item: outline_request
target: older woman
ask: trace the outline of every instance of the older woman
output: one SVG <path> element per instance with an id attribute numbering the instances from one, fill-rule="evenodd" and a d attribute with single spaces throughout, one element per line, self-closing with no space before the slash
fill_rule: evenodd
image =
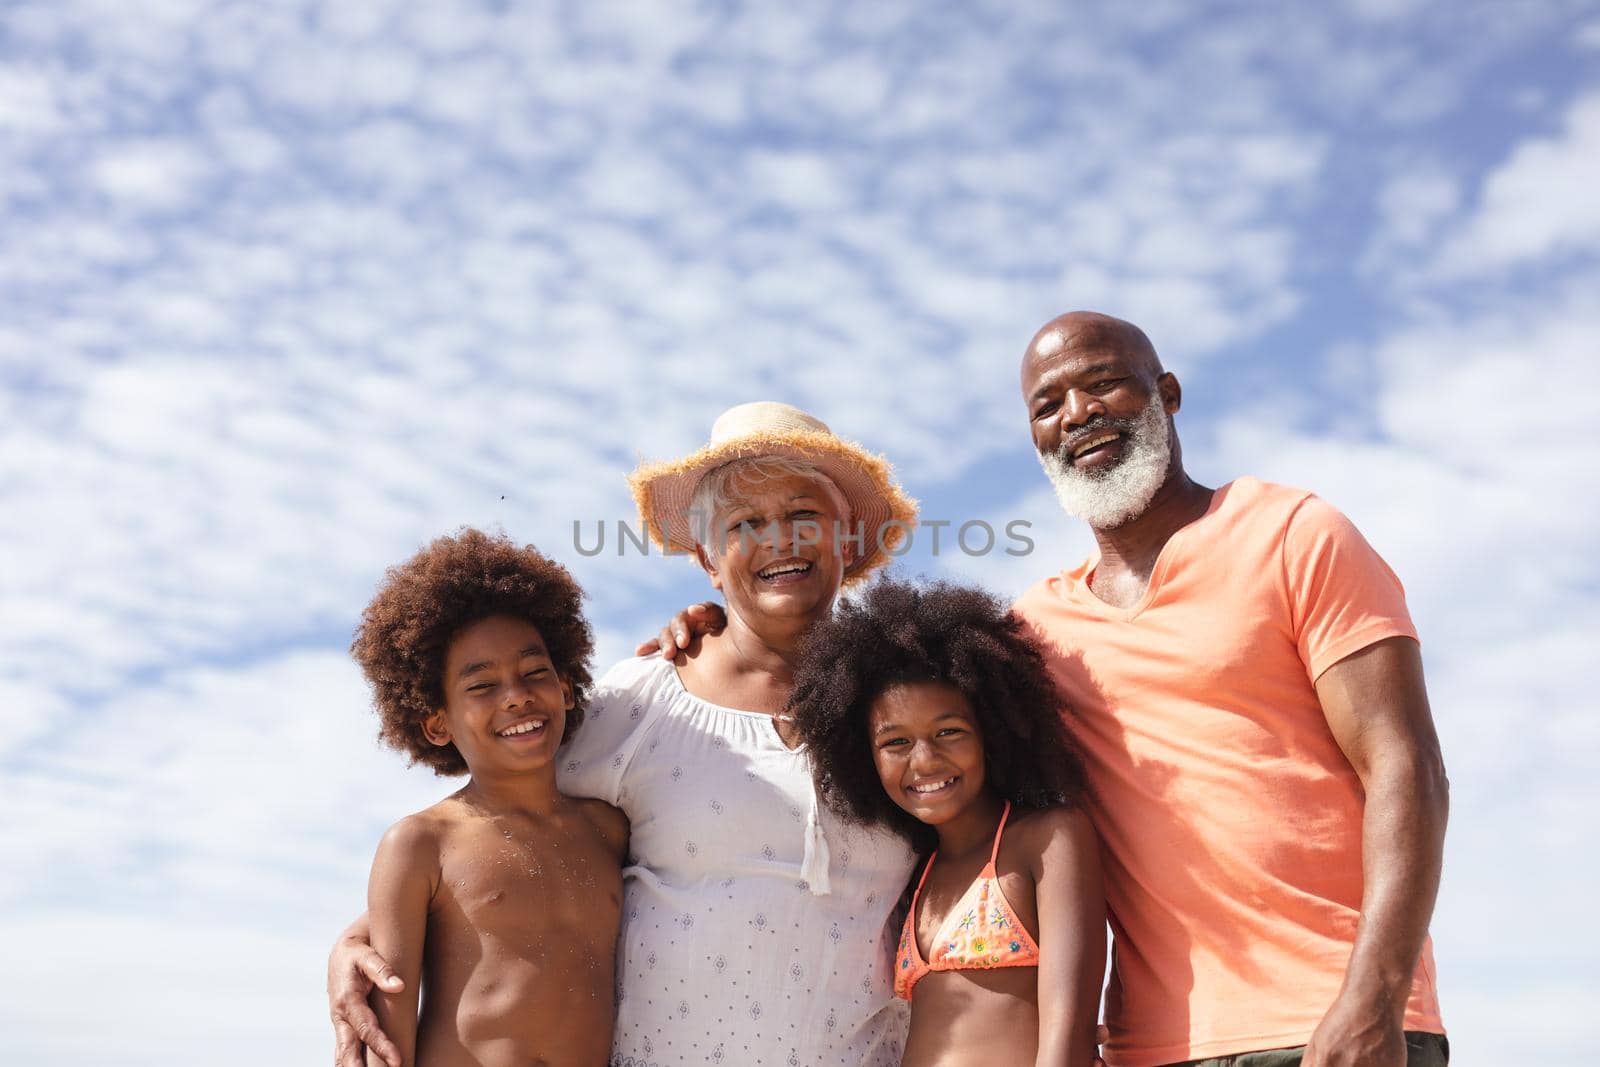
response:
<path id="1" fill-rule="evenodd" d="M 829 614 L 841 587 L 883 564 L 914 518 L 913 505 L 891 481 L 886 464 L 787 404 L 757 403 L 732 408 L 716 421 L 709 446 L 682 460 L 642 467 L 630 478 L 643 520 L 661 545 L 692 552 L 726 602 L 727 626 L 699 640 L 675 663 L 656 657 L 629 660 L 613 668 L 597 685 L 585 726 L 563 758 L 563 790 L 613 802 L 633 824 L 618 961 L 619 1001 L 612 1064 L 635 1067 L 714 1063 L 783 1067 L 898 1064 L 905 1017 L 891 991 L 889 918 L 914 861 L 898 837 L 838 823 L 817 801 L 807 761 L 782 713 L 791 689 L 793 651 L 807 628 Z M 367 974 L 380 974 L 381 962 L 348 938 L 337 947 L 330 968 L 335 1019 L 361 1024 Z"/>

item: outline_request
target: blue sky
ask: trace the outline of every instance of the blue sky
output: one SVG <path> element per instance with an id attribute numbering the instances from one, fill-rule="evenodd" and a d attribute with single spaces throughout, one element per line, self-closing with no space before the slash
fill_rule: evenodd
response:
<path id="1" fill-rule="evenodd" d="M 55 0 L 0 7 L 0 524 L 0 791 L 8 805 L 0 849 L 0 1023 L 12 1061 L 40 1066 L 322 1062 L 328 1053 L 319 974 L 328 938 L 360 905 L 371 850 L 383 826 L 453 787 L 377 748 L 365 692 L 343 649 L 383 568 L 460 524 L 498 526 L 568 561 L 588 589 L 605 665 L 706 586 L 684 561 L 577 556 L 571 522 L 629 517 L 625 471 L 699 443 L 720 409 L 751 398 L 787 399 L 891 458 L 930 518 L 1033 521 L 1037 550 L 1024 559 L 912 552 L 907 571 L 977 580 L 1011 593 L 1082 556 L 1085 533 L 1058 514 L 1028 449 L 1015 366 L 1031 331 L 1059 310 L 1094 307 L 1143 324 L 1187 389 L 1179 427 L 1192 471 L 1214 485 L 1244 472 L 1313 488 L 1353 515 L 1408 582 L 1454 787 L 1453 828 L 1435 933 L 1445 1014 L 1463 1067 L 1592 1063 L 1600 1053 L 1592 894 L 1600 729 L 1579 687 L 1600 636 L 1600 445 L 1600 10 L 1592 3 L 1065 4 L 305 3 Z"/>

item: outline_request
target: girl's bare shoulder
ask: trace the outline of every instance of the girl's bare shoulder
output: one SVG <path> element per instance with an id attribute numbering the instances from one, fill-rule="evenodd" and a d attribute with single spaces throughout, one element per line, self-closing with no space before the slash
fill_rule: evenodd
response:
<path id="1" fill-rule="evenodd" d="M 1089 850 L 1098 851 L 1098 838 L 1086 813 L 1081 807 L 1051 807 L 1013 812 L 1007 824 L 1002 850 L 1016 857 L 1018 866 L 1034 867 L 1036 859 L 1051 851 L 1066 850 L 1073 853 Z"/>

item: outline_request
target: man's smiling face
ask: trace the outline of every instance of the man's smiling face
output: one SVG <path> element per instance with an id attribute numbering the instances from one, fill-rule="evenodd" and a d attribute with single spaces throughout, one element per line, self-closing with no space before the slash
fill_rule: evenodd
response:
<path id="1" fill-rule="evenodd" d="M 1144 334 L 1128 324 L 1093 314 L 1075 313 L 1048 323 L 1032 341 L 1022 364 L 1022 388 L 1035 448 L 1064 508 L 1099 529 L 1117 528 L 1142 513 L 1166 478 L 1174 458 L 1170 418 L 1181 398 L 1175 377 L 1163 371 Z"/>

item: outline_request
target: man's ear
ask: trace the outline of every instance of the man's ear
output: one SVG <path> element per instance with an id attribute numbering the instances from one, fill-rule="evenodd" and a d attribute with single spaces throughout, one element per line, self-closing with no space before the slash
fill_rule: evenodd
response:
<path id="1" fill-rule="evenodd" d="M 452 740 L 444 710 L 438 709 L 422 721 L 422 731 L 427 740 L 432 744 L 438 747 L 443 747 L 451 744 Z"/>
<path id="2" fill-rule="evenodd" d="M 1170 372 L 1164 372 L 1157 380 L 1158 391 L 1163 401 L 1164 410 L 1170 415 L 1179 411 L 1181 407 L 1181 386 L 1175 375 Z"/>
<path id="3" fill-rule="evenodd" d="M 564 710 L 568 712 L 572 711 L 575 705 L 575 700 L 574 691 L 570 681 L 564 674 L 557 672 L 557 677 L 563 693 L 563 702 Z"/>

